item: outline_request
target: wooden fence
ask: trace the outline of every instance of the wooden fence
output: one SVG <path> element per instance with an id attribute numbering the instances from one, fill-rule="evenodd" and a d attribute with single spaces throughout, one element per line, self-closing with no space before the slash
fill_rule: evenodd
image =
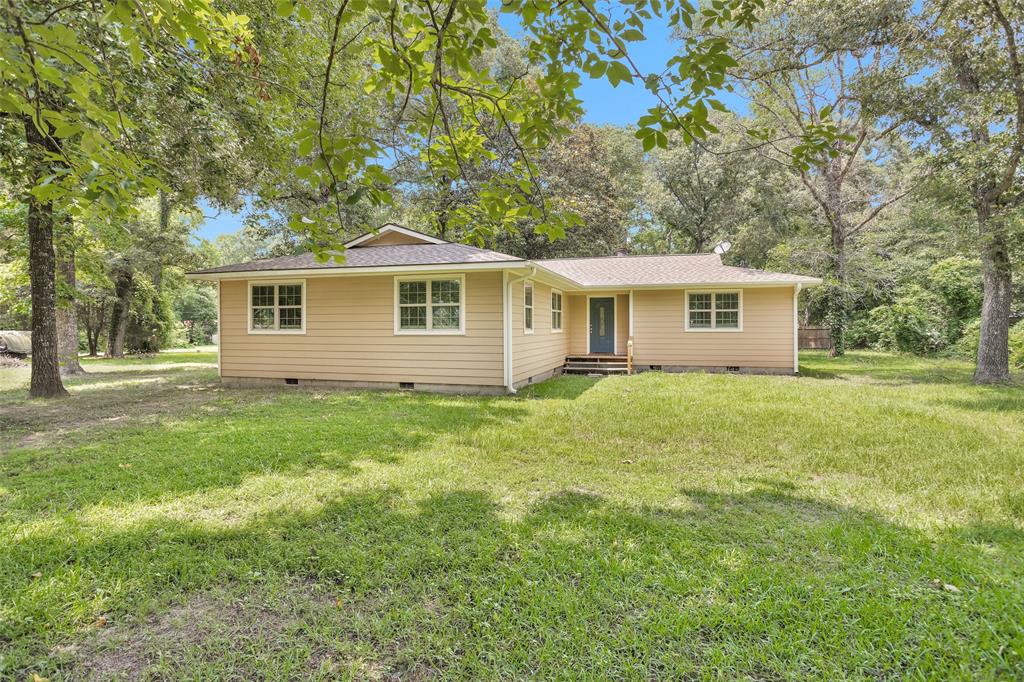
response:
<path id="1" fill-rule="evenodd" d="M 800 327 L 798 333 L 798 345 L 799 349 L 829 349 L 831 342 L 830 330 L 826 327 Z"/>

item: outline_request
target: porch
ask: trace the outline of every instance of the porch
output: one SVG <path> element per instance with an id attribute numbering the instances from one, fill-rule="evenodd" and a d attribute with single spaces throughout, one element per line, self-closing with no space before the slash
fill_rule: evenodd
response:
<path id="1" fill-rule="evenodd" d="M 562 371 L 566 374 L 601 375 L 626 374 L 632 373 L 628 355 L 624 354 L 620 355 L 612 353 L 591 353 L 578 355 L 567 355 Z"/>
<path id="2" fill-rule="evenodd" d="M 598 375 L 627 374 L 631 371 L 628 354 L 632 317 L 630 313 L 631 297 L 629 290 L 610 290 L 583 294 L 569 294 L 567 319 L 568 345 L 563 372 L 570 374 L 594 374 Z"/>

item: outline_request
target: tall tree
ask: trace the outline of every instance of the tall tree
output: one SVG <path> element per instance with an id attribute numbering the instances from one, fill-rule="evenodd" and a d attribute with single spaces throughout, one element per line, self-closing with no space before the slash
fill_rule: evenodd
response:
<path id="1" fill-rule="evenodd" d="M 871 104 L 878 78 L 888 70 L 897 56 L 891 24 L 901 25 L 903 3 L 894 0 L 874 4 L 853 18 L 842 3 L 770 2 L 760 24 L 743 42 L 744 56 L 736 75 L 741 90 L 749 100 L 755 123 L 749 131 L 753 146 L 762 156 L 792 170 L 815 205 L 829 238 L 828 267 L 824 291 L 826 321 L 831 331 L 830 355 L 842 355 L 853 290 L 849 259 L 852 245 L 880 214 L 911 191 L 883 176 L 892 148 L 889 143 L 898 134 L 903 118 L 880 115 Z"/>
<path id="2" fill-rule="evenodd" d="M 1024 68 L 1021 44 L 1024 40 L 1024 6 L 1005 0 L 925 2 L 913 25 L 919 34 L 912 50 L 906 50 L 910 76 L 902 80 L 903 88 L 892 87 L 889 105 L 906 113 L 926 138 L 929 149 L 937 153 L 940 171 L 949 178 L 972 209 L 983 277 L 983 302 L 975 381 L 982 384 L 1009 380 L 1009 328 L 1013 291 L 1013 243 L 1024 238 L 1019 215 L 1024 198 L 1021 158 L 1024 153 Z"/>
<path id="3" fill-rule="evenodd" d="M 33 360 L 30 393 L 34 398 L 66 395 L 59 373 L 54 242 L 54 214 L 74 214 L 83 206 L 94 202 L 113 211 L 144 186 L 151 192 L 156 186 L 131 143 L 134 123 L 121 109 L 128 97 L 124 87 L 123 72 L 150 69 L 153 55 L 172 55 L 178 68 L 191 68 L 214 49 L 234 49 L 245 44 L 244 19 L 216 11 L 208 0 L 188 0 L 178 3 L 130 3 L 113 0 L 57 5 L 20 0 L 11 0 L 0 6 L 0 75 L 3 85 L 0 108 L 5 118 L 20 123 L 23 145 L 3 144 L 11 176 L 19 175 L 28 209 L 29 266 L 32 289 Z M 3 126 L 5 136 L 15 133 L 14 126 Z"/>
<path id="4" fill-rule="evenodd" d="M 657 220 L 664 225 L 668 251 L 708 252 L 723 238 L 734 235 L 747 217 L 747 206 L 741 196 L 751 184 L 751 154 L 745 148 L 747 140 L 737 139 L 735 121 L 730 125 L 719 122 L 717 126 L 726 130 L 700 144 L 684 144 L 678 135 L 671 136 L 669 148 L 652 152 L 651 167 L 657 182 L 652 189 L 651 205 Z"/>

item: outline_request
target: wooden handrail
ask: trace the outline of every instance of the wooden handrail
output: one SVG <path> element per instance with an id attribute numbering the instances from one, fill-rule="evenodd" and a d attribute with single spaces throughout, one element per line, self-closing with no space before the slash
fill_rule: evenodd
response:
<path id="1" fill-rule="evenodd" d="M 633 361 L 633 340 L 631 337 L 627 342 L 627 375 L 632 375 L 633 371 L 632 367 Z"/>

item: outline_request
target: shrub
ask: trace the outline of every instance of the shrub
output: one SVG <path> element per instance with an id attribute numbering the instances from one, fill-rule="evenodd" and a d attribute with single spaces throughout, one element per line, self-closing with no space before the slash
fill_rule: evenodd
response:
<path id="1" fill-rule="evenodd" d="M 980 335 L 980 318 L 976 318 L 965 325 L 963 334 L 959 340 L 951 349 L 951 354 L 964 359 L 974 361 L 977 357 Z M 1024 369 L 1024 320 L 1021 320 L 1010 328 L 1009 339 L 1009 360 L 1011 368 Z"/>
<path id="2" fill-rule="evenodd" d="M 174 340 L 175 330 L 173 314 L 167 294 L 157 289 L 148 279 L 136 276 L 134 286 L 131 307 L 131 314 L 125 340 L 125 351 L 132 353 L 154 353 L 167 346 Z"/>
<path id="3" fill-rule="evenodd" d="M 950 349 L 950 354 L 954 356 L 967 360 L 975 360 L 977 356 L 980 334 L 980 318 L 976 318 L 964 324 L 962 335 Z"/>
<path id="4" fill-rule="evenodd" d="M 946 320 L 943 315 L 943 302 L 938 297 L 913 284 L 889 306 L 880 306 L 870 310 L 869 319 L 877 337 L 876 346 L 882 349 L 923 355 L 933 353 L 947 346 L 946 329 Z"/>
<path id="5" fill-rule="evenodd" d="M 1009 342 L 1010 356 L 1010 366 L 1018 369 L 1024 369 L 1024 320 L 1021 320 L 1010 328 Z"/>
<path id="6" fill-rule="evenodd" d="M 929 268 L 927 275 L 928 288 L 940 297 L 954 318 L 961 321 L 970 319 L 979 315 L 982 299 L 982 292 L 979 261 L 958 256 L 954 256 L 940 261 Z"/>
<path id="7" fill-rule="evenodd" d="M 870 317 L 861 317 L 852 321 L 847 328 L 845 334 L 846 346 L 852 348 L 864 348 L 876 345 L 878 341 L 878 335 Z"/>

